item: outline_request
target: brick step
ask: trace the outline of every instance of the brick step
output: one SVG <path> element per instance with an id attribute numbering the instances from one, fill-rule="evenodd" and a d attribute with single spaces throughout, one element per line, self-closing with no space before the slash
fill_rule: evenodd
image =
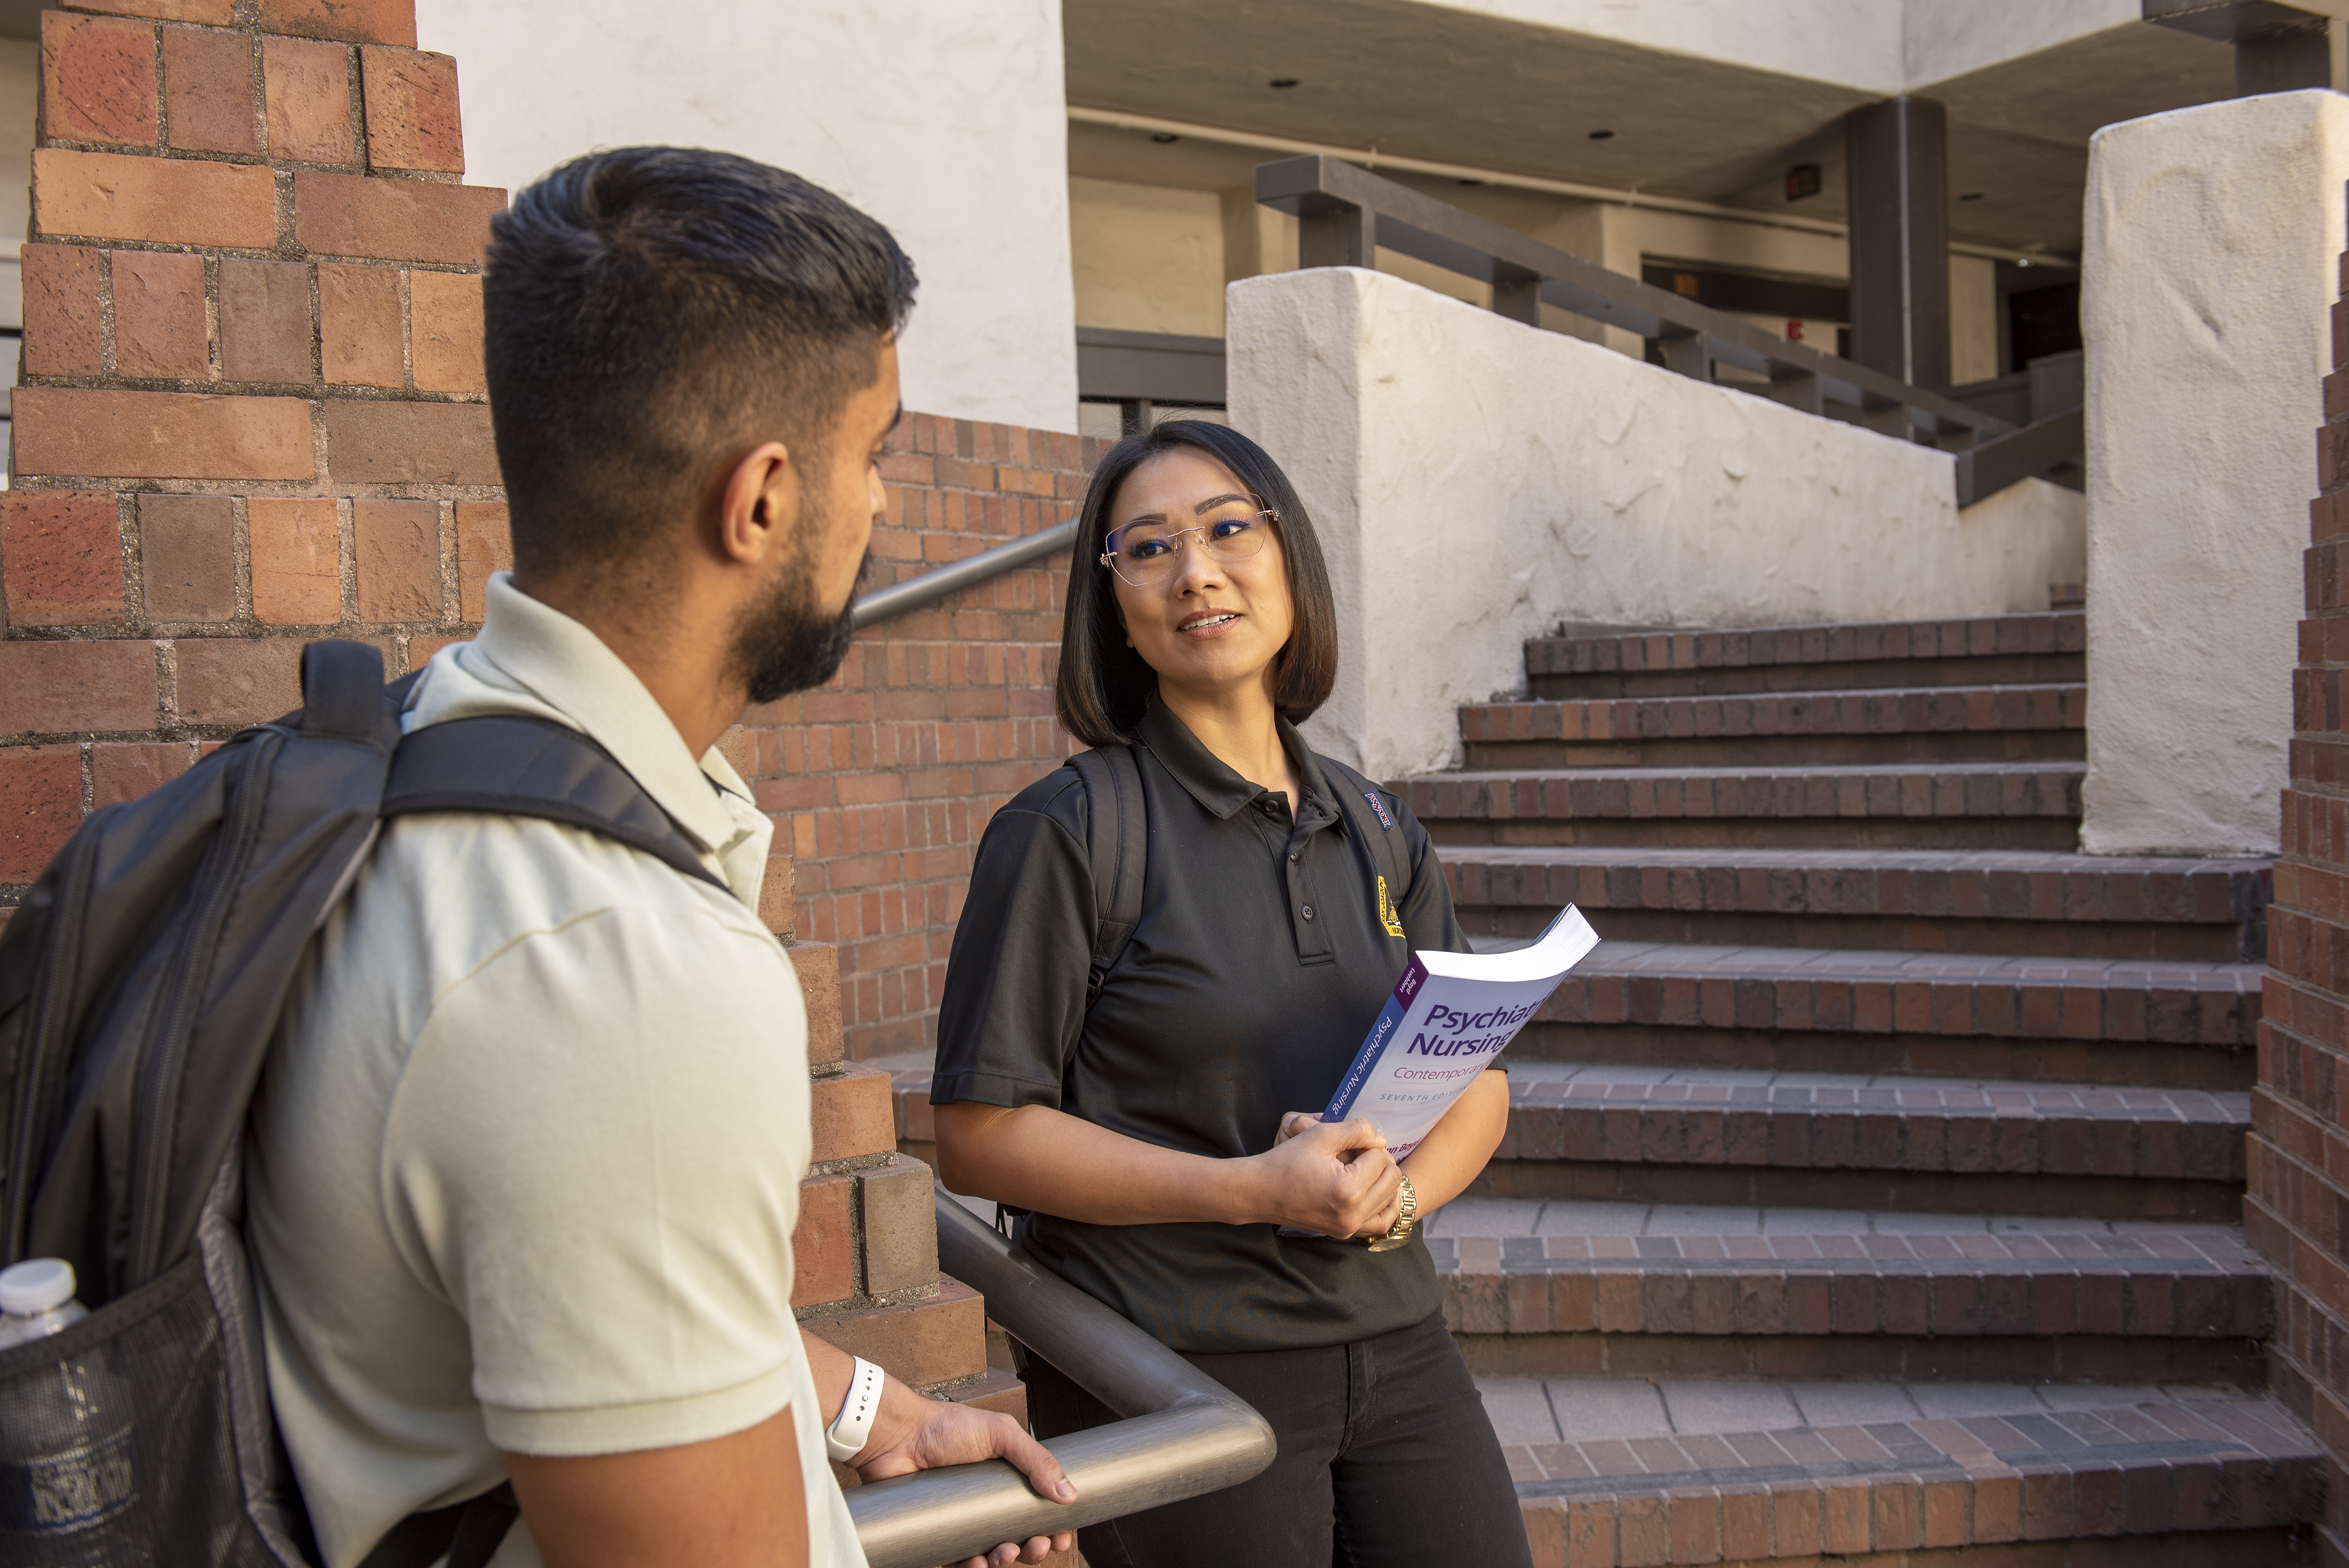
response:
<path id="1" fill-rule="evenodd" d="M 1662 696 L 1893 686 L 2073 682 L 2085 678 L 2085 615 L 2076 610 L 1957 622 L 1841 624 L 1722 630 L 1631 630 L 1533 640 L 1526 644 L 1526 664 L 1534 696 L 1558 698 Z"/>
<path id="2" fill-rule="evenodd" d="M 1850 1031 L 1627 1024 L 1599 1026 L 1544 1021 L 1538 1017 L 1528 1023 L 1506 1053 L 1510 1065 L 1549 1062 L 1806 1073 L 1847 1071 L 1857 1059 L 1883 1074 L 2248 1092 L 2256 1076 L 2256 1053 L 2241 1047 L 2172 1042 L 2116 1042 L 2035 1036 L 1943 1035 L 1895 1029 L 1856 1040 Z"/>
<path id="3" fill-rule="evenodd" d="M 984 1304 L 978 1293 L 950 1276 L 939 1274 L 933 1284 L 904 1293 L 900 1298 L 801 1315 L 800 1321 L 806 1331 L 846 1352 L 869 1359 L 916 1389 L 937 1390 L 986 1379 L 991 1375 L 987 1357 Z"/>
<path id="4" fill-rule="evenodd" d="M 2076 846 L 2081 763 L 2037 762 L 1764 768 L 1691 768 L 1665 773 L 1638 769 L 1598 769 L 1569 771 L 1460 771 L 1420 777 L 1392 784 L 1439 843 L 1764 847 L 2073 849 Z"/>
<path id="5" fill-rule="evenodd" d="M 1985 1082 L 1838 1074 L 1775 1074 L 1513 1062 L 1510 1123 L 1498 1151 L 1471 1191 L 1491 1196 L 1710 1203 L 1828 1205 L 1963 1212 L 2233 1220 L 2239 1204 L 2251 1105 L 2247 1094 L 2039 1082 Z"/>
<path id="6" fill-rule="evenodd" d="M 1441 857 L 1464 926 L 1475 934 L 1531 937 L 1566 903 L 1577 903 L 1610 938 L 1638 942 L 1977 953 L 2224 963 L 2263 960 L 2272 863 L 2263 860 L 2094 857 L 2057 851 L 1647 849 L 1449 845 Z"/>
<path id="7" fill-rule="evenodd" d="M 1466 705 L 1459 712 L 1467 767 L 1474 769 L 1652 767 L 1780 766 L 1936 761 L 2076 760 L 2085 757 L 2085 686 L 2081 684 L 2038 684 L 1542 700 Z"/>
<path id="8" fill-rule="evenodd" d="M 1603 941 L 1554 992 L 1537 1018 L 1553 1024 L 1777 1029 L 1868 1035 L 1909 1034 L 2180 1045 L 2231 1052 L 2250 1051 L 2255 1042 L 2265 966 L 2255 964 L 2191 964 L 2127 959 L 2074 959 L 1852 949 L 1744 947 Z"/>
<path id="9" fill-rule="evenodd" d="M 2251 1339 L 2272 1329 L 2271 1282 L 2238 1229 L 2084 1219 L 1952 1218 L 1899 1213 L 1866 1215 L 1793 1209 L 1571 1203 L 1534 1205 L 1458 1200 L 1432 1224 L 1428 1244 L 1444 1286 L 1447 1321 L 1481 1372 L 1492 1375 L 1970 1379 L 2032 1377 L 2260 1382 L 2262 1364 Z"/>
<path id="10" fill-rule="evenodd" d="M 1516 1481 L 1537 1568 L 1628 1568 L 1634 1564 L 1868 1563 L 1877 1567 L 2253 1568 L 2309 1561 L 2308 1530 L 2323 1507 L 2323 1456 L 2313 1434 L 2275 1401 L 2210 1388 L 2137 1389 L 1999 1383 L 1949 1389 L 1689 1383 L 1646 1379 L 1557 1379 L 1543 1384 L 1488 1380 L 1483 1387 Z"/>

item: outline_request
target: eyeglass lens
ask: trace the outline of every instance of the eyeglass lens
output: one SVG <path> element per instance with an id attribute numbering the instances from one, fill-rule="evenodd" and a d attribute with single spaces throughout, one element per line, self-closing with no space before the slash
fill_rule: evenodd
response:
<path id="1" fill-rule="evenodd" d="M 1163 579 L 1173 570 L 1184 548 L 1195 538 L 1211 557 L 1234 561 L 1260 552 L 1270 531 L 1270 514 L 1254 511 L 1234 511 L 1180 528 L 1160 521 L 1139 521 L 1112 531 L 1105 542 L 1108 559 L 1122 578 L 1136 586 Z"/>

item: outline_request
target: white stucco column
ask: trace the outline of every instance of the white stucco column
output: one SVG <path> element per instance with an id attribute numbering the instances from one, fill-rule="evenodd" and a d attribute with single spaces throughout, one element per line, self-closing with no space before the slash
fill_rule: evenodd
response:
<path id="1" fill-rule="evenodd" d="M 1067 122 L 1059 0 L 796 0 L 786 5 L 692 0 L 418 0 L 419 42 L 459 58 L 469 181 L 516 189 L 557 163 L 596 148 L 658 142 L 726 150 L 785 168 L 833 191 L 890 226 L 921 275 L 918 303 L 900 353 L 905 407 L 922 412 L 1059 430 L 1075 429 L 1077 389 L 1066 161 Z"/>
<path id="2" fill-rule="evenodd" d="M 1314 520 L 1330 567 L 1341 624 L 1337 692 L 1306 731 L 1319 748 L 1381 779 L 1442 769 L 1457 759 L 1457 706 L 1524 689 L 1523 642 L 1567 624 L 1720 627 L 1977 616 L 2046 608 L 2048 583 L 2075 580 L 2081 559 L 2079 497 L 2033 480 L 1960 512 L 1951 455 L 1656 368 L 1580 338 L 1534 329 L 1389 275 L 1337 267 L 1246 279 L 1227 288 L 1227 366 L 1233 422 L 1281 462 Z"/>
<path id="3" fill-rule="evenodd" d="M 2349 98 L 2314 89 L 2212 104 L 2113 125 L 2093 139 L 2086 202 L 2082 312 L 2086 372 L 2088 760 L 2081 846 L 2088 852 L 2274 853 L 2279 846 L 2279 792 L 2286 782 L 2308 503 L 2317 490 L 2314 448 L 2344 233 L 2344 181 L 2349 181 Z"/>

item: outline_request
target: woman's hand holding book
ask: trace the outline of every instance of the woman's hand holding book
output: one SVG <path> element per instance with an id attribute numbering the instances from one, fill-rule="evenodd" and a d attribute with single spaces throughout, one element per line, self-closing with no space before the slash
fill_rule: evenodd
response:
<path id="1" fill-rule="evenodd" d="M 1402 1171 L 1387 1150 L 1384 1138 L 1365 1119 L 1325 1123 L 1305 1112 L 1285 1116 L 1274 1148 L 1251 1159 L 1262 1184 L 1257 1207 L 1261 1220 L 1328 1236 L 1345 1238 L 1381 1235 L 1392 1228 L 1399 1213 Z"/>

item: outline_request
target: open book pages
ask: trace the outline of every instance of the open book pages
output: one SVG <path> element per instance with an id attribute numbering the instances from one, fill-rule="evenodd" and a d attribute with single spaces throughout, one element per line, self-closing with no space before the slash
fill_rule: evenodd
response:
<path id="1" fill-rule="evenodd" d="M 1569 904 L 1536 942 L 1526 946 L 1491 954 L 1416 951 L 1323 1114 L 1325 1122 L 1364 1117 L 1379 1129 L 1396 1161 L 1406 1157 L 1599 940 L 1578 909 Z"/>

